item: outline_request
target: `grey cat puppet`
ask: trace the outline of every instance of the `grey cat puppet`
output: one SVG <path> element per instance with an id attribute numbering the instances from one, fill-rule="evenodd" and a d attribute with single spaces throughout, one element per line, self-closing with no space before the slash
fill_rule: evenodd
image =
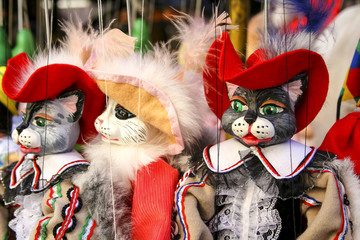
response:
<path id="1" fill-rule="evenodd" d="M 221 121 L 224 131 L 234 138 L 206 148 L 203 153 L 203 159 L 184 175 L 176 192 L 177 222 L 181 239 L 321 239 L 350 239 L 358 235 L 359 206 L 356 200 L 359 183 L 349 162 L 340 162 L 333 154 L 315 149 L 291 140 L 294 133 L 306 127 L 315 117 L 325 100 L 328 82 L 328 75 L 326 65 L 319 54 L 289 44 L 286 53 L 280 48 L 275 48 L 260 49 L 250 56 L 244 67 L 232 45 L 226 32 L 214 42 L 208 53 L 207 60 L 208 72 L 204 72 L 205 91 L 209 105 Z M 286 36 L 290 43 L 292 37 Z M 303 43 L 308 43 L 304 37 Z"/>
<path id="2" fill-rule="evenodd" d="M 9 226 L 15 234 L 17 239 L 76 239 L 80 238 L 93 239 L 97 236 L 93 234 L 96 223 L 91 217 L 79 194 L 80 188 L 73 184 L 71 178 L 77 173 L 85 171 L 90 164 L 77 151 L 73 150 L 76 143 L 82 143 L 96 133 L 93 123 L 97 115 L 101 113 L 105 106 L 105 96 L 97 87 L 96 83 L 81 69 L 82 62 L 79 56 L 71 55 L 66 48 L 62 48 L 49 57 L 49 65 L 46 54 L 39 54 L 33 63 L 25 54 L 20 54 L 10 60 L 3 81 L 3 89 L 10 98 L 27 104 L 22 123 L 13 131 L 12 136 L 15 143 L 21 145 L 21 151 L 26 155 L 19 161 L 2 170 L 2 181 L 4 188 L 3 198 L 5 206 L 16 208 L 13 219 L 9 222 Z M 3 237 L 9 237 L 9 231 L 0 233 Z"/>

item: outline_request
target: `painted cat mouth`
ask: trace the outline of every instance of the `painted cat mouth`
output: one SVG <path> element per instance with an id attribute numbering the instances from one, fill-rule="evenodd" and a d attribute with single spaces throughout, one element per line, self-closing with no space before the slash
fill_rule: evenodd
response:
<path id="1" fill-rule="evenodd" d="M 101 135 L 103 139 L 103 140 L 114 141 L 119 141 L 119 139 L 110 139 L 105 136 L 102 134 Z"/>
<path id="2" fill-rule="evenodd" d="M 41 151 L 41 148 L 40 147 L 32 148 L 28 148 L 22 145 L 20 147 L 20 151 L 24 153 L 36 153 Z"/>
<path id="3" fill-rule="evenodd" d="M 249 132 L 246 136 L 241 138 L 247 145 L 253 146 L 257 145 L 261 142 L 264 142 L 272 140 L 270 139 L 272 138 L 260 139 L 259 139 L 253 135 L 253 134 Z"/>

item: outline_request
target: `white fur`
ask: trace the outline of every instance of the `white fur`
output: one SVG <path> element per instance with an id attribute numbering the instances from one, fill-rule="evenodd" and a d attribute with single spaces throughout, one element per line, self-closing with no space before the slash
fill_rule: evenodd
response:
<path id="1" fill-rule="evenodd" d="M 360 181 L 359 177 L 354 172 L 354 168 L 353 164 L 349 158 L 344 160 L 336 160 L 334 163 L 336 164 L 338 173 L 339 173 L 339 177 L 340 181 L 344 184 L 346 193 L 350 202 L 350 207 L 351 219 L 353 226 L 353 232 L 352 236 L 354 240 L 360 240 L 360 200 L 359 202 L 360 196 Z"/>
<path id="2" fill-rule="evenodd" d="M 87 172 L 83 176 L 84 178 L 76 180 L 78 184 L 92 180 L 86 178 L 86 175 L 91 175 L 91 171 L 101 171 L 104 176 L 109 176 L 111 171 L 114 181 L 120 181 L 125 183 L 129 188 L 131 185 L 131 181 L 135 180 L 137 170 L 142 167 L 147 165 L 163 155 L 162 154 L 166 151 L 166 146 L 159 144 L 127 145 L 121 145 L 113 144 L 98 139 L 86 146 L 84 152 L 85 158 L 91 162 L 91 164 Z M 81 190 L 81 184 L 79 185 Z"/>
<path id="3" fill-rule="evenodd" d="M 95 67 L 96 63 L 104 60 L 103 57 L 110 58 L 118 56 L 126 56 L 131 54 L 134 50 L 134 46 L 136 38 L 127 35 L 117 29 L 110 29 L 108 28 L 104 30 L 103 34 L 101 34 L 97 31 L 89 24 L 87 29 L 83 30 L 81 22 L 78 20 L 78 26 L 71 21 L 63 24 L 63 30 L 66 34 L 66 38 L 62 43 L 64 48 L 69 49 L 69 51 L 79 56 L 82 60 L 83 64 L 90 68 Z"/>
<path id="4" fill-rule="evenodd" d="M 180 61 L 184 62 L 185 68 L 189 68 L 202 71 L 205 62 L 205 58 L 209 48 L 217 36 L 221 34 L 224 30 L 237 29 L 236 26 L 231 25 L 231 20 L 226 12 L 221 13 L 218 17 L 218 9 L 216 8 L 213 16 L 210 21 L 206 22 L 204 17 L 192 17 L 184 13 L 180 13 L 180 15 L 173 17 L 176 19 L 172 21 L 179 33 L 171 39 L 171 41 L 175 40 L 181 42 L 181 46 L 177 54 L 181 57 Z"/>

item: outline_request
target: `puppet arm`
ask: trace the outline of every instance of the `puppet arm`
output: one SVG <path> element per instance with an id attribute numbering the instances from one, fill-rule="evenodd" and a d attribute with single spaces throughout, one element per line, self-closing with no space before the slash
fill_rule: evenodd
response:
<path id="1" fill-rule="evenodd" d="M 87 208 L 79 196 L 80 190 L 77 186 L 73 185 L 69 179 L 63 181 L 56 184 L 46 191 L 42 200 L 41 206 L 43 213 L 43 217 L 35 224 L 29 239 L 94 239 L 97 237 L 93 234 L 96 224 L 88 212 Z"/>
<path id="2" fill-rule="evenodd" d="M 215 212 L 215 207 L 214 203 L 215 195 L 215 190 L 206 183 L 208 173 L 205 173 L 201 178 L 189 172 L 184 174 L 184 179 L 180 180 L 180 185 L 176 192 L 175 199 L 177 210 L 177 214 L 176 221 L 179 229 L 180 239 L 212 239 L 211 233 L 205 222 L 211 219 Z"/>
<path id="3" fill-rule="evenodd" d="M 305 239 L 309 240 L 310 239 L 346 239 L 351 238 L 348 206 L 346 204 L 346 199 L 344 199 L 345 193 L 343 185 L 336 176 L 334 172 L 330 169 L 326 169 L 321 172 L 314 170 L 312 173 L 315 178 L 319 173 L 320 175 L 315 182 L 315 186 L 302 197 L 301 210 L 307 221 L 307 229 L 299 236 L 299 240 Z"/>
<path id="4" fill-rule="evenodd" d="M 171 223 L 174 195 L 178 178 L 178 171 L 161 159 L 159 159 L 138 170 L 136 180 L 134 183 L 134 189 L 132 211 L 132 239 L 137 240 L 151 240 L 155 239 L 160 240 L 169 240 L 171 232 Z"/>

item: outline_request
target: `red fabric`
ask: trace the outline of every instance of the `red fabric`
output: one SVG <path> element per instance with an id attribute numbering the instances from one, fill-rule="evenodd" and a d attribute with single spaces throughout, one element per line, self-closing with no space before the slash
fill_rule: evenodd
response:
<path id="1" fill-rule="evenodd" d="M 352 96 L 356 97 L 360 97 L 360 66 L 349 70 L 347 78 L 346 85 Z"/>
<path id="2" fill-rule="evenodd" d="M 27 57 L 26 53 L 21 53 L 8 61 L 7 70 L 4 75 L 2 83 L 3 90 L 8 97 L 19 102 L 33 102 L 56 98 L 61 92 L 78 89 L 83 90 L 85 97 L 85 101 L 82 116 L 79 121 L 81 129 L 81 133 L 77 143 L 81 143 L 85 140 L 89 141 L 89 137 L 98 135 L 94 125 L 94 123 L 96 118 L 102 113 L 105 108 L 105 96 L 100 90 L 95 82 L 80 68 L 76 66 L 67 64 L 52 64 L 38 68 L 33 73 L 28 79 L 22 79 L 22 69 L 28 69 L 29 65 L 33 65 L 32 61 Z M 23 86 L 18 80 L 24 81 Z"/>
<path id="3" fill-rule="evenodd" d="M 360 112 L 349 113 L 345 118 L 339 120 L 334 124 L 325 137 L 324 141 L 319 148 L 321 150 L 333 152 L 337 155 L 339 159 L 343 159 L 349 157 L 354 164 L 355 172 L 360 175 L 360 144 L 359 146 L 360 138 Z"/>
<path id="4" fill-rule="evenodd" d="M 169 240 L 171 231 L 171 222 L 174 199 L 174 194 L 176 189 L 176 185 L 178 181 L 178 172 L 164 161 L 160 159 L 138 170 L 136 180 L 134 184 L 134 190 L 132 210 L 132 239 L 137 240 Z"/>
<path id="5" fill-rule="evenodd" d="M 226 90 L 222 90 L 223 86 L 226 82 L 231 83 L 246 88 L 255 90 L 279 86 L 283 84 L 296 75 L 302 72 L 307 72 L 309 76 L 309 80 L 308 85 L 300 101 L 296 106 L 295 111 L 297 122 L 297 133 L 304 128 L 314 119 L 321 108 L 326 98 L 329 81 L 329 75 L 324 61 L 320 55 L 309 50 L 301 49 L 288 52 L 267 60 L 263 59 L 265 50 L 256 50 L 249 58 L 250 62 L 245 65 L 250 67 L 245 70 L 242 64 L 232 45 L 227 32 L 224 32 L 211 46 L 206 59 L 206 66 L 213 71 L 203 73 L 206 98 L 211 109 L 220 119 L 223 113 L 230 105 Z"/>

